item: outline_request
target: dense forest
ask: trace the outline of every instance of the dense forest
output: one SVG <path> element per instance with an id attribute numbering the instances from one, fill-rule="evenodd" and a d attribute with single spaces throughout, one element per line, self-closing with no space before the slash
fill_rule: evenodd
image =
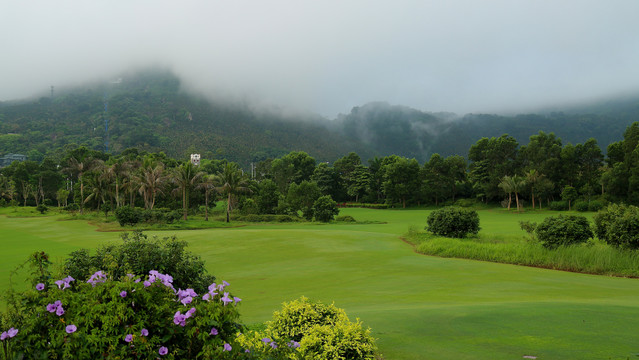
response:
<path id="1" fill-rule="evenodd" d="M 200 153 L 206 159 L 224 159 L 238 163 L 247 171 L 251 163 L 282 156 L 292 151 L 304 151 L 319 161 L 333 162 L 345 154 L 356 151 L 366 162 L 370 158 L 397 155 L 427 162 L 433 154 L 467 156 L 469 148 L 482 137 L 499 137 L 506 132 L 523 146 L 540 130 L 560 137 L 564 143 L 579 144 L 593 137 L 604 151 L 610 143 L 620 140 L 624 129 L 639 118 L 639 101 L 632 97 L 565 109 L 564 113 L 556 110 L 534 114 L 510 116 L 483 114 L 469 114 L 462 116 L 450 113 L 432 113 L 381 102 L 369 103 L 353 108 L 349 114 L 340 114 L 333 121 L 314 115 L 287 115 L 277 109 L 257 110 L 248 102 L 218 102 L 183 91 L 179 79 L 168 71 L 155 69 L 125 74 L 117 80 L 100 82 L 73 88 L 61 89 L 36 99 L 0 103 L 0 156 L 11 153 L 26 154 L 32 161 L 41 161 L 47 156 L 60 161 L 66 152 L 79 146 L 120 155 L 125 149 L 134 147 L 143 151 L 156 152 L 163 151 L 169 156 L 182 159 L 193 153 Z"/>
<path id="2" fill-rule="evenodd" d="M 565 144 L 554 134 L 541 131 L 531 137 L 526 145 L 521 145 L 510 135 L 480 139 L 468 149 L 468 158 L 459 155 L 441 156 L 435 152 L 427 162 L 396 155 L 370 158 L 366 166 L 358 153 L 351 152 L 332 163 L 320 162 L 304 151 L 293 151 L 283 156 L 259 161 L 250 172 L 244 172 L 236 163 L 225 160 L 203 159 L 200 164 L 174 159 L 161 152 L 156 153 L 130 148 L 116 155 L 81 147 L 67 150 L 59 161 L 47 156 L 41 161 L 15 161 L 0 171 L 0 204 L 65 206 L 82 212 L 85 207 L 107 211 L 127 205 L 133 208 L 182 210 L 184 220 L 188 213 L 203 208 L 206 212 L 215 199 L 226 200 L 228 213 L 235 209 L 241 214 L 280 214 L 313 218 L 317 201 L 324 196 L 324 201 L 369 203 L 395 206 L 456 204 L 464 206 L 480 202 L 517 206 L 549 207 L 556 209 L 598 210 L 608 202 L 639 203 L 639 123 L 635 122 L 623 132 L 623 139 L 608 146 L 606 157 L 594 138 L 575 145 Z"/>

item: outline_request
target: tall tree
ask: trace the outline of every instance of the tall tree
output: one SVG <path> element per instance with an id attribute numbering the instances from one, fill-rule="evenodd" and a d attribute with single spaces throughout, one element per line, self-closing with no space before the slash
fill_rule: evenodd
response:
<path id="1" fill-rule="evenodd" d="M 187 220 L 189 196 L 190 192 L 201 180 L 206 173 L 198 170 L 190 161 L 188 161 L 176 168 L 173 174 L 172 181 L 176 186 L 175 191 L 179 192 L 182 196 L 183 214 L 183 219 Z"/>
<path id="2" fill-rule="evenodd" d="M 230 222 L 230 213 L 233 196 L 241 193 L 250 192 L 249 183 L 248 179 L 244 175 L 235 163 L 227 163 L 223 171 L 215 176 L 216 190 L 221 193 L 227 195 L 226 223 Z"/>
<path id="3" fill-rule="evenodd" d="M 215 192 L 215 180 L 213 175 L 208 175 L 203 175 L 201 181 L 195 186 L 199 189 L 203 190 L 205 195 L 205 221 L 209 221 L 209 200 L 211 193 Z"/>
<path id="4" fill-rule="evenodd" d="M 165 172 L 163 163 L 159 162 L 154 166 L 150 166 L 142 167 L 135 177 L 135 179 L 138 185 L 138 191 L 143 197 L 145 204 L 145 209 L 152 210 L 155 204 L 156 198 L 158 194 L 163 194 L 163 189 L 165 185 L 169 180 L 169 176 Z"/>

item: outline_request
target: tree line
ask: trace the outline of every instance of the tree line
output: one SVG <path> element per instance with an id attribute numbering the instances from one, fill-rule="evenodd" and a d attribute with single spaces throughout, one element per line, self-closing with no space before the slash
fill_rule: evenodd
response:
<path id="1" fill-rule="evenodd" d="M 81 213 L 88 209 L 114 210 L 126 205 L 151 210 L 158 208 L 181 210 L 183 219 L 187 219 L 190 210 L 203 208 L 207 219 L 209 206 L 216 200 L 226 200 L 227 216 L 235 209 L 247 214 L 301 214 L 308 219 L 313 219 L 313 206 L 320 197 L 327 196 L 339 203 L 351 202 L 381 204 L 402 207 L 414 205 L 437 205 L 473 201 L 488 203 L 502 202 L 509 207 L 514 202 L 519 209 L 525 200 L 529 206 L 542 208 L 558 200 L 565 200 L 570 206 L 577 200 L 639 204 L 639 123 L 634 123 L 623 133 L 623 140 L 608 145 L 605 157 L 594 138 L 578 145 L 565 144 L 552 133 L 541 132 L 530 137 L 529 144 L 520 146 L 514 137 L 505 134 L 499 137 L 481 138 L 469 148 L 467 159 L 459 155 L 444 157 L 434 153 L 423 165 L 416 160 L 395 155 L 371 158 L 366 165 L 357 153 L 352 152 L 332 163 L 319 163 L 304 151 L 294 151 L 284 156 L 259 162 L 251 171 L 244 172 L 238 164 L 224 160 L 203 159 L 199 166 L 169 157 L 163 153 L 149 153 L 132 147 L 115 156 L 81 146 L 69 149 L 58 161 L 46 156 L 41 162 L 30 161 L 16 162 L 0 170 L 0 203 L 7 204 L 62 206 L 78 209 Z"/>

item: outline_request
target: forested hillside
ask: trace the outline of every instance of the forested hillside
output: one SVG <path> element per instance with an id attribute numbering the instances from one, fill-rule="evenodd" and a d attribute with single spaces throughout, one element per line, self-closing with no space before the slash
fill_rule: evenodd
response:
<path id="1" fill-rule="evenodd" d="M 352 151 L 358 153 L 365 161 L 377 156 L 399 155 L 424 162 L 434 154 L 468 156 L 468 149 L 482 137 L 496 137 L 507 134 L 516 139 L 519 144 L 526 145 L 530 137 L 541 131 L 555 134 L 565 144 L 579 144 L 593 137 L 604 152 L 610 143 L 620 140 L 624 129 L 639 118 L 639 100 L 631 97 L 569 108 L 564 112 L 542 112 L 535 114 L 508 116 L 481 114 L 456 115 L 451 113 L 432 113 L 381 102 L 370 103 L 354 108 L 346 115 L 341 114 L 333 121 L 317 116 L 285 116 L 277 111 L 255 111 L 250 104 L 216 102 L 182 91 L 179 78 L 164 69 L 125 74 L 118 80 L 91 84 L 56 92 L 40 99 L 0 103 L 0 156 L 9 153 L 27 154 L 30 160 L 41 161 L 46 154 L 58 157 L 67 149 L 82 145 L 92 149 L 118 154 L 131 147 L 152 152 L 163 151 L 172 157 L 183 158 L 194 152 L 201 153 L 204 158 L 234 160 L 248 170 L 248 163 L 281 156 L 291 151 L 304 151 L 321 161 L 331 162 Z M 108 118 L 108 134 L 104 120 Z"/>
<path id="2" fill-rule="evenodd" d="M 108 119 L 108 151 L 117 154 L 130 147 L 151 151 L 163 151 L 173 157 L 182 158 L 193 152 L 201 153 L 206 158 L 228 159 L 246 165 L 250 162 L 280 156 L 294 150 L 303 150 L 323 161 L 333 160 L 353 150 L 371 157 L 374 153 L 358 143 L 331 132 L 320 122 L 284 117 L 278 114 L 252 111 L 248 105 L 215 103 L 181 91 L 179 79 L 165 71 L 149 71 L 129 75 L 110 83 L 99 83 L 31 101 L 0 103 L 0 154 L 13 153 L 28 154 L 30 160 L 40 161 L 44 154 L 61 153 L 66 144 L 85 145 L 94 150 L 105 150 L 105 118 Z"/>

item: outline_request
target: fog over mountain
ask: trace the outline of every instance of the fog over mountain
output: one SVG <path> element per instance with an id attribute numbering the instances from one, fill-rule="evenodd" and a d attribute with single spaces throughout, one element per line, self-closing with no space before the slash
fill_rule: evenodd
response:
<path id="1" fill-rule="evenodd" d="M 523 111 L 541 106 L 581 101 L 638 89 L 639 71 L 639 24 L 636 20 L 639 2 L 632 0 L 564 0 L 560 1 L 536 0 L 366 1 L 362 0 L 309 2 L 278 0 L 269 2 L 196 0 L 189 1 L 25 0 L 4 3 L 0 12 L 0 102 L 49 92 L 51 84 L 60 89 L 86 80 L 108 78 L 128 69 L 157 65 L 168 67 L 181 78 L 184 87 L 210 96 L 251 102 L 258 106 L 276 106 L 293 111 L 311 111 L 332 119 L 370 101 L 386 101 L 422 110 L 464 113 Z"/>

